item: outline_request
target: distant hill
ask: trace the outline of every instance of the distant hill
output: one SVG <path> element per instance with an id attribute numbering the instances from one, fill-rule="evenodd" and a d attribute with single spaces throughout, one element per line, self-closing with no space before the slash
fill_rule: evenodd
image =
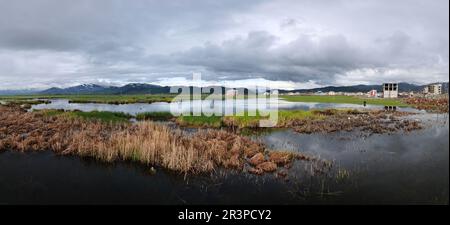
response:
<path id="1" fill-rule="evenodd" d="M 34 94 L 38 92 L 39 92 L 39 90 L 33 89 L 23 89 L 21 90 L 0 90 L 0 95 L 27 95 Z"/>
<path id="2" fill-rule="evenodd" d="M 163 86 L 141 83 L 131 83 L 120 87 L 110 86 L 105 87 L 100 85 L 90 84 L 81 85 L 67 88 L 51 88 L 40 92 L 37 94 L 49 94 L 47 95 L 56 94 L 166 94 L 170 93 L 170 86 Z M 203 87 L 204 91 L 208 88 L 221 88 L 223 93 L 230 88 L 228 88 L 217 86 L 211 86 L 209 87 Z M 192 92 L 193 87 L 184 86 L 189 88 Z M 246 89 L 246 94 L 248 91 Z"/>
<path id="3" fill-rule="evenodd" d="M 40 92 L 40 94 L 83 94 L 100 93 L 104 92 L 110 87 L 104 87 L 99 85 L 93 84 L 82 84 L 84 85 L 80 85 L 67 88 L 58 88 L 54 87 Z"/>
<path id="4" fill-rule="evenodd" d="M 281 90 L 280 93 L 301 93 L 320 92 L 318 91 L 325 92 L 333 91 L 336 92 L 368 92 L 372 90 L 382 91 L 382 85 L 354 85 L 352 86 L 330 86 L 318 88 L 306 89 L 301 89 L 286 91 L 288 90 Z M 411 92 L 409 91 L 419 92 L 423 90 L 423 88 L 427 85 L 418 85 L 402 82 L 400 83 L 399 84 L 399 91 L 404 92 Z M 443 88 L 444 92 L 448 93 L 448 82 L 444 82 L 443 84 Z"/>
<path id="5" fill-rule="evenodd" d="M 57 94 L 65 95 L 76 94 L 165 94 L 170 93 L 170 86 L 162 86 L 143 83 L 131 83 L 126 85 L 118 87 L 114 86 L 104 86 L 93 84 L 86 84 L 65 88 L 61 88 L 55 87 L 40 91 L 34 89 L 16 90 L 0 90 L 0 95 L 16 95 L 39 94 L 44 94 L 48 95 Z M 279 90 L 279 93 L 308 93 L 321 91 L 322 92 L 327 92 L 331 91 L 338 92 L 366 92 L 373 90 L 382 91 L 381 85 L 355 85 L 351 86 L 330 86 L 318 88 L 290 90 Z M 403 82 L 399 84 L 399 90 L 407 92 L 411 91 L 418 92 L 422 91 L 425 85 L 417 85 Z M 449 82 L 443 82 L 443 92 L 448 93 Z M 224 94 L 229 88 L 217 86 L 215 88 L 221 88 Z M 203 88 L 213 88 L 213 86 Z M 246 89 L 246 93 L 250 91 Z"/>
<path id="6" fill-rule="evenodd" d="M 94 84 L 87 84 L 66 88 L 52 88 L 39 92 L 39 94 L 164 94 L 170 92 L 170 87 L 139 83 L 131 83 L 124 86 L 119 87 L 111 86 L 102 86 Z"/>
<path id="7" fill-rule="evenodd" d="M 119 93 L 132 94 L 159 94 L 170 93 L 170 87 L 166 86 L 161 86 L 148 84 L 138 83 L 132 83 L 118 88 Z"/>

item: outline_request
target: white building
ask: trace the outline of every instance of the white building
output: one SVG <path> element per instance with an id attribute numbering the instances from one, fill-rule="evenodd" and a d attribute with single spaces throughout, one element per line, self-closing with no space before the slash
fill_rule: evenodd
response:
<path id="1" fill-rule="evenodd" d="M 398 84 L 396 83 L 384 83 L 383 86 L 383 98 L 397 98 L 398 96 Z"/>
<path id="2" fill-rule="evenodd" d="M 427 85 L 424 89 L 424 94 L 426 94 L 437 95 L 442 94 L 442 84 L 429 84 L 431 85 Z"/>

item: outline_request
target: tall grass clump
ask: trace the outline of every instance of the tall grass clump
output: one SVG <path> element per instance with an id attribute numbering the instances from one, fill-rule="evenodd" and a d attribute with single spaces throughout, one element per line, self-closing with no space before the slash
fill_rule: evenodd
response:
<path id="1" fill-rule="evenodd" d="M 201 127 L 218 128 L 222 127 L 222 117 L 213 115 L 214 116 L 207 116 L 202 114 L 201 116 L 185 115 L 179 116 L 176 120 L 177 124 L 182 125 L 180 126 L 197 127 Z"/>
<path id="2" fill-rule="evenodd" d="M 133 117 L 129 114 L 120 112 L 98 111 L 85 112 L 81 111 L 68 111 L 52 109 L 45 109 L 43 110 L 35 110 L 34 112 L 41 114 L 48 117 L 56 116 L 72 118 L 77 118 L 90 121 L 111 122 L 127 122 Z"/>
<path id="3" fill-rule="evenodd" d="M 317 119 L 321 119 L 325 116 L 316 114 L 314 111 L 294 110 L 278 110 L 278 122 L 276 127 L 286 127 L 295 122 L 301 120 Z M 250 115 L 246 112 L 243 116 L 228 116 L 223 118 L 224 124 L 227 126 L 242 128 L 258 128 L 261 120 L 269 119 L 269 116 L 263 116 L 258 110 L 255 115 Z"/>
<path id="4" fill-rule="evenodd" d="M 223 123 L 227 126 L 231 127 L 246 128 L 254 128 L 259 127 L 259 121 L 267 118 L 267 116 L 262 116 L 260 112 L 256 111 L 257 112 L 253 115 L 249 115 L 249 113 L 245 111 L 244 115 L 227 116 L 223 118 Z"/>
<path id="5" fill-rule="evenodd" d="M 27 112 L 19 108 L 5 107 L 0 106 L 0 150 L 36 151 L 51 150 L 59 154 L 68 154 L 95 158 L 99 160 L 110 162 L 118 160 L 125 160 L 136 161 L 142 164 L 163 167 L 170 170 L 186 173 L 197 173 L 212 172 L 220 167 L 240 170 L 244 170 L 247 160 L 257 157 L 259 164 L 254 164 L 256 172 L 272 172 L 277 168 L 276 163 L 271 161 L 269 156 L 264 156 L 266 152 L 264 145 L 243 136 L 219 130 L 204 130 L 193 133 L 189 133 L 176 129 L 172 129 L 165 125 L 154 123 L 150 121 L 135 123 L 105 123 L 98 120 L 87 120 L 80 117 L 62 116 L 51 111 L 52 116 L 46 112 Z M 96 112 L 94 114 L 105 116 Z"/>
<path id="6" fill-rule="evenodd" d="M 136 115 L 136 119 L 141 121 L 144 120 L 163 121 L 167 121 L 172 119 L 175 117 L 169 112 L 145 112 L 143 113 L 139 113 Z"/>
<path id="7" fill-rule="evenodd" d="M 297 110 L 293 111 L 279 111 L 278 118 L 278 126 L 283 127 L 289 126 L 291 123 L 302 120 L 320 120 L 325 118 L 325 116 L 320 114 L 315 111 L 309 110 Z"/>

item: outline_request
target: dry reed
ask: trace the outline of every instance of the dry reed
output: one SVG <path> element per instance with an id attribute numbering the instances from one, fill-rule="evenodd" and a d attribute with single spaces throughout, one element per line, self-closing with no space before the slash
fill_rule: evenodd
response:
<path id="1" fill-rule="evenodd" d="M 32 151 L 51 150 L 59 154 L 69 154 L 95 158 L 104 161 L 110 162 L 118 160 L 130 160 L 149 165 L 159 166 L 172 170 L 187 173 L 196 173 L 211 172 L 218 168 L 229 168 L 239 170 L 246 170 L 247 162 L 250 158 L 259 153 L 263 154 L 265 158 L 262 163 L 273 161 L 280 165 L 280 160 L 271 160 L 275 155 L 266 150 L 264 145 L 233 133 L 217 130 L 209 130 L 189 133 L 151 122 L 141 122 L 133 124 L 123 123 L 108 123 L 97 121 L 90 121 L 64 116 L 46 116 L 38 112 L 27 112 L 15 107 L 6 107 L 0 106 L 0 150 L 12 149 L 22 151 Z M 305 157 L 282 156 L 284 154 L 294 154 L 292 153 L 278 153 L 277 157 L 282 159 L 284 164 L 296 159 L 309 159 Z M 273 172 L 275 168 L 270 168 L 265 172 Z M 255 165 L 256 169 L 262 166 Z"/>

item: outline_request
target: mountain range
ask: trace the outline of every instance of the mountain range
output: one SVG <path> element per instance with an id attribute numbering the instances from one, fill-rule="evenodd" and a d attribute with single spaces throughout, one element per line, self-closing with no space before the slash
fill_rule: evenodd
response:
<path id="1" fill-rule="evenodd" d="M 382 90 L 382 85 L 355 85 L 351 86 L 329 86 L 318 88 L 307 89 L 287 90 L 280 90 L 280 93 L 300 93 L 323 92 L 327 92 L 331 91 L 338 92 L 368 92 L 372 90 L 376 90 L 379 92 L 383 91 Z M 403 82 L 399 82 L 401 83 L 398 83 L 400 92 L 411 92 L 409 91 L 417 92 L 421 92 L 424 88 L 426 86 L 430 84 L 424 85 L 417 85 Z M 449 83 L 447 82 L 443 82 L 443 91 L 448 94 L 448 89 Z"/>
<path id="2" fill-rule="evenodd" d="M 131 83 L 120 87 L 112 86 L 102 86 L 94 84 L 86 84 L 65 88 L 55 88 L 57 87 L 52 88 L 39 92 L 39 94 L 161 94 L 170 93 L 170 87 L 166 86 L 161 86 L 149 84 L 141 83 Z"/>
<path id="3" fill-rule="evenodd" d="M 0 95 L 41 94 L 51 95 L 56 94 L 62 95 L 67 94 L 165 94 L 170 93 L 170 86 L 162 86 L 143 83 L 132 83 L 119 87 L 115 86 L 103 86 L 95 84 L 86 84 L 65 88 L 59 88 L 55 87 L 41 91 L 33 90 L 35 89 L 23 90 L 10 90 L 0 91 Z M 382 91 L 381 85 L 355 85 L 351 86 L 328 86 L 319 88 L 288 90 L 279 90 L 279 93 L 299 93 L 324 92 L 334 91 L 335 92 L 366 92 L 373 90 Z M 418 85 L 402 82 L 399 85 L 399 90 L 407 92 L 413 91 L 418 92 L 422 91 L 426 85 Z M 449 84 L 447 81 L 443 83 L 443 92 L 448 93 Z M 220 87 L 224 91 L 230 88 Z"/>

